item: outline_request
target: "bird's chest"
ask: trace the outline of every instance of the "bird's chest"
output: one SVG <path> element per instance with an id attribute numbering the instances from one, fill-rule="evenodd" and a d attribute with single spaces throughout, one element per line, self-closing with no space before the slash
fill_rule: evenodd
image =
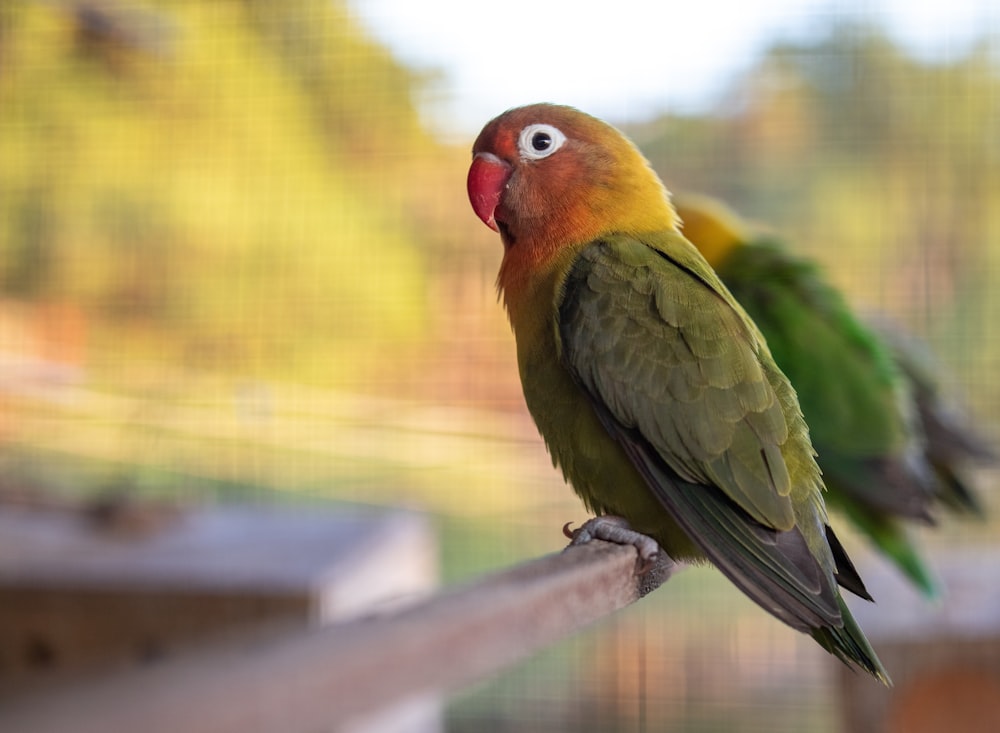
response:
<path id="1" fill-rule="evenodd" d="M 555 464 L 591 512 L 625 517 L 636 530 L 654 537 L 671 556 L 677 558 L 691 557 L 697 554 L 690 542 L 656 498 L 619 443 L 611 437 L 599 419 L 590 398 L 575 380 L 561 359 L 555 315 L 559 310 L 554 296 L 560 289 L 552 282 L 547 288 L 534 290 L 535 302 L 507 300 L 517 344 L 519 370 L 526 404 Z"/>
<path id="2" fill-rule="evenodd" d="M 604 428 L 588 396 L 574 379 L 560 358 L 557 337 L 557 325 L 554 318 L 541 323 L 514 323 L 519 369 L 526 404 L 555 464 L 592 512 L 624 516 L 637 527 L 644 526 L 652 532 L 663 512 L 622 448 Z"/>
<path id="3" fill-rule="evenodd" d="M 615 508 L 614 492 L 621 476 L 615 476 L 616 470 L 631 468 L 622 462 L 621 450 L 604 429 L 586 395 L 559 360 L 554 340 L 543 348 L 524 349 L 519 345 L 519 368 L 526 404 L 554 462 L 591 510 L 600 513 L 613 512 Z"/>
<path id="4" fill-rule="evenodd" d="M 601 499 L 608 490 L 603 479 L 610 471 L 609 462 L 613 463 L 620 450 L 601 425 L 584 391 L 574 380 L 560 358 L 556 320 L 558 279 L 538 282 L 517 301 L 508 303 L 517 346 L 519 374 L 527 407 L 555 463 L 587 504 L 596 511 L 604 511 L 609 505 Z"/>

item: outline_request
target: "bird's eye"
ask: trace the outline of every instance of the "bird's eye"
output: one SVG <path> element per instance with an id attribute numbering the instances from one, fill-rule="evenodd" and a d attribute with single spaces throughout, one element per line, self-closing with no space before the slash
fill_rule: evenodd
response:
<path id="1" fill-rule="evenodd" d="M 558 129 L 551 125 L 538 123 L 526 126 L 521 132 L 518 141 L 519 151 L 523 157 L 532 160 L 539 160 L 547 157 L 557 151 L 566 141 L 565 135 Z"/>

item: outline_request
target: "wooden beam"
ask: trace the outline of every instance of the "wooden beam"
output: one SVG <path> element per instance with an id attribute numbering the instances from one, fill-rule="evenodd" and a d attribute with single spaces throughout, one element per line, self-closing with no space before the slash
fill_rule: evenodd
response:
<path id="1" fill-rule="evenodd" d="M 288 630 L 206 648 L 125 674 L 93 680 L 63 690 L 10 701 L 0 707 L 0 730 L 24 733 L 149 733 L 300 732 L 329 730 L 395 703 L 435 693 L 453 691 L 485 677 L 631 603 L 664 582 L 679 567 L 666 560 L 642 577 L 636 575 L 636 549 L 595 541 L 494 574 L 392 614 L 319 628 Z"/>

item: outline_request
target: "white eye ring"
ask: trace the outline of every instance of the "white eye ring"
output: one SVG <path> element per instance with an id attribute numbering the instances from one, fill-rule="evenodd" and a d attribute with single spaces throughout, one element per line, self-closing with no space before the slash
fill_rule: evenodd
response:
<path id="1" fill-rule="evenodd" d="M 526 126 L 521 132 L 518 139 L 518 146 L 522 157 L 531 160 L 538 160 L 546 158 L 558 150 L 566 141 L 565 135 L 558 129 L 551 125 L 538 123 Z"/>

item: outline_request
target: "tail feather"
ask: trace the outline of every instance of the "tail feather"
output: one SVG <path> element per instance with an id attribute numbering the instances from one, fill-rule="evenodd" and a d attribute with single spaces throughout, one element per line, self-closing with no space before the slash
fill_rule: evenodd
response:
<path id="1" fill-rule="evenodd" d="M 894 563 L 897 567 L 923 595 L 927 600 L 933 600 L 940 597 L 941 591 L 938 581 L 919 554 L 903 528 L 894 523 L 893 530 L 873 535 L 872 540 L 882 553 Z"/>
<path id="2" fill-rule="evenodd" d="M 831 527 L 827 524 L 825 527 L 826 537 L 835 561 L 835 571 L 834 576 L 839 586 L 868 601 L 874 601 L 853 563 L 847 554 L 845 549 Z"/>
<path id="3" fill-rule="evenodd" d="M 942 504 L 957 514 L 985 519 L 986 512 L 978 496 L 965 479 L 960 476 L 957 468 L 949 462 L 934 460 L 932 464 L 938 478 L 937 497 Z"/>
<path id="4" fill-rule="evenodd" d="M 811 635 L 819 644 L 849 667 L 859 669 L 872 675 L 888 687 L 892 686 L 892 681 L 877 655 L 874 651 L 841 597 L 837 599 L 843 620 L 843 627 L 835 627 L 827 626 L 811 630 Z"/>

